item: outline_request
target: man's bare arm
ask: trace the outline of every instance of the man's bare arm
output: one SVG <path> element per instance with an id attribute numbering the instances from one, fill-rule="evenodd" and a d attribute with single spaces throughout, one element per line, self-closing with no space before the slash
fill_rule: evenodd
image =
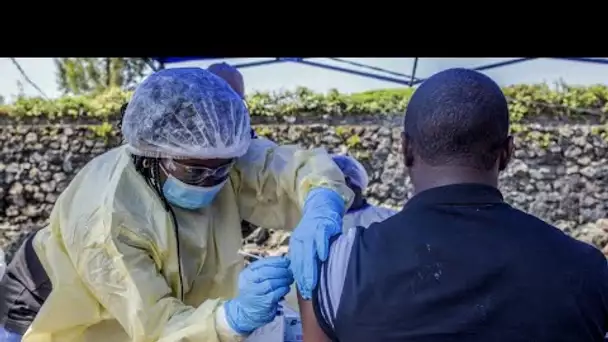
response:
<path id="1" fill-rule="evenodd" d="M 306 301 L 301 297 L 299 292 L 297 292 L 298 302 L 302 321 L 304 342 L 330 342 L 332 340 L 320 326 L 327 324 L 328 329 L 334 329 L 334 323 L 337 318 L 336 311 L 339 310 L 341 294 L 346 277 L 350 258 L 351 251 L 358 229 L 350 229 L 332 242 L 327 260 L 320 265 L 321 269 L 317 285 L 318 297 L 317 307 L 313 307 L 313 301 Z M 315 313 L 315 310 L 322 317 L 318 317 Z"/>
<path id="2" fill-rule="evenodd" d="M 297 294 L 303 330 L 303 341 L 306 342 L 331 342 L 331 341 L 324 332 L 321 328 L 317 320 L 316 316 L 314 312 L 312 301 L 308 301 L 303 299 L 300 294 L 299 289 Z"/>

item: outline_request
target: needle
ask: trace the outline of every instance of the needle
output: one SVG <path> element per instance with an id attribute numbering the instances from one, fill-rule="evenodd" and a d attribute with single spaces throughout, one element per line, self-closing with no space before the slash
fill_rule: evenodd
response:
<path id="1" fill-rule="evenodd" d="M 239 250 L 238 253 L 239 254 L 243 256 L 249 257 L 254 259 L 257 260 L 261 258 L 260 256 L 255 255 L 245 252 L 241 250 Z"/>

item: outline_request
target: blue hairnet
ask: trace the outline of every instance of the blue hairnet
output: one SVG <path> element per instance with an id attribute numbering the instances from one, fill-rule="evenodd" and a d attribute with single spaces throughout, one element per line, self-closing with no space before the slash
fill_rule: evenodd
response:
<path id="1" fill-rule="evenodd" d="M 338 166 L 346 177 L 350 179 L 351 183 L 357 186 L 362 190 L 365 190 L 367 187 L 369 182 L 369 178 L 367 173 L 365 169 L 357 160 L 352 157 L 343 155 L 335 155 L 331 157 Z"/>
<path id="2" fill-rule="evenodd" d="M 159 158 L 187 158 L 206 159 L 233 158 L 243 156 L 251 143 L 251 130 L 249 114 L 242 100 L 225 81 L 210 72 L 200 68 L 173 68 L 159 71 L 152 74 L 137 87 L 125 111 L 122 126 L 123 135 L 133 154 Z"/>

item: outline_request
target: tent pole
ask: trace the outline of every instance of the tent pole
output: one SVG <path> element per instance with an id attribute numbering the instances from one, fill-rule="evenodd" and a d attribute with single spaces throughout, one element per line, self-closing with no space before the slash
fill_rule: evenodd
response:
<path id="1" fill-rule="evenodd" d="M 410 83 L 409 85 L 410 87 L 414 85 L 415 77 L 417 69 L 418 61 L 418 57 L 415 57 L 413 65 L 413 67 L 411 75 Z"/>

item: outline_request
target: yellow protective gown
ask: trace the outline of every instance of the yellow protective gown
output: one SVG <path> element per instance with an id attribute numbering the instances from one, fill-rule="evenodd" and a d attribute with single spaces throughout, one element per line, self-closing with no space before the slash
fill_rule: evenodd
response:
<path id="1" fill-rule="evenodd" d="M 343 175 L 323 149 L 301 150 L 294 146 L 279 146 L 255 139 L 245 156 L 239 159 L 227 183 L 209 207 L 196 211 L 189 211 L 174 207 L 178 223 L 184 294 L 182 299 L 177 250 L 177 239 L 172 221 L 157 195 L 137 172 L 125 147 L 116 148 L 94 159 L 78 174 L 59 198 L 52 212 L 49 225 L 38 233 L 34 242 L 35 249 L 52 282 L 53 290 L 24 337 L 23 342 L 39 342 L 206 341 L 239 341 L 243 339 L 227 327 L 223 313 L 222 301 L 235 296 L 238 275 L 244 263 L 237 252 L 241 245 L 240 221 L 244 219 L 258 225 L 275 229 L 294 229 L 301 216 L 301 208 L 309 189 L 320 186 L 335 189 L 349 203 L 352 199 L 352 193 L 345 184 Z"/>

